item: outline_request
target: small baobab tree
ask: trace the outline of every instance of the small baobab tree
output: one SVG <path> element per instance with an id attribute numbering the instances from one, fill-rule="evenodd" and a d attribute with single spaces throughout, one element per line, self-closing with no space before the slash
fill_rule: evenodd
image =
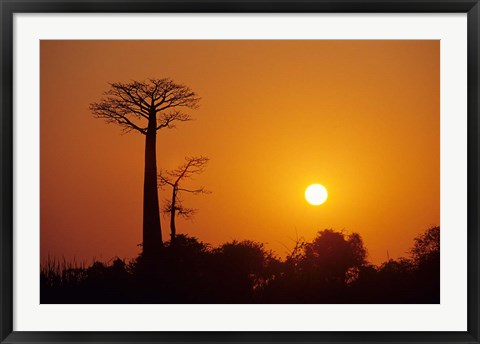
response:
<path id="1" fill-rule="evenodd" d="M 167 171 L 160 171 L 158 177 L 160 186 L 170 186 L 172 190 L 172 194 L 170 200 L 167 200 L 162 210 L 163 214 L 170 214 L 170 228 L 171 244 L 174 244 L 176 233 L 175 218 L 177 215 L 189 219 L 196 213 L 196 209 L 185 207 L 180 197 L 180 192 L 185 192 L 194 194 L 211 193 L 203 187 L 197 188 L 196 189 L 186 188 L 182 186 L 184 179 L 190 179 L 195 174 L 199 174 L 203 172 L 210 158 L 199 156 L 197 157 L 186 157 L 184 163 L 173 170 Z"/>
<path id="2" fill-rule="evenodd" d="M 186 86 L 176 83 L 169 78 L 162 79 L 149 79 L 143 82 L 135 81 L 128 83 L 112 83 L 100 101 L 90 104 L 90 109 L 95 117 L 120 126 L 124 132 L 137 132 L 145 136 L 144 188 L 143 199 L 143 253 L 145 257 L 151 257 L 156 255 L 163 245 L 160 223 L 157 177 L 156 137 L 158 130 L 174 128 L 177 122 L 183 122 L 191 120 L 191 116 L 183 111 L 187 109 L 196 109 L 200 100 L 195 93 Z"/>

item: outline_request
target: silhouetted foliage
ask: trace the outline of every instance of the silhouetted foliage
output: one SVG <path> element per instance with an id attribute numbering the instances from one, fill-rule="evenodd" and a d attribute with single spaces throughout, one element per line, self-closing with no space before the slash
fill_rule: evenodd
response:
<path id="1" fill-rule="evenodd" d="M 267 252 L 262 244 L 251 241 L 234 241 L 224 244 L 212 251 L 212 269 L 210 279 L 212 284 L 216 286 L 218 290 L 222 290 L 222 294 L 218 295 L 220 297 L 218 301 L 222 303 L 244 303 L 253 302 L 256 298 L 256 294 L 259 288 L 269 281 L 272 277 L 269 267 L 276 262 L 271 252 Z"/>
<path id="2" fill-rule="evenodd" d="M 431 227 L 426 232 L 421 235 L 417 236 L 414 240 L 414 245 L 410 252 L 415 263 L 419 266 L 426 264 L 430 264 L 430 262 L 437 262 L 440 258 L 440 227 Z"/>
<path id="3" fill-rule="evenodd" d="M 439 303 L 440 301 L 439 294 L 440 296 L 440 227 L 432 227 L 423 234 L 415 238 L 415 244 L 411 251 L 413 261 L 416 267 L 416 276 L 418 283 L 422 283 L 424 286 L 422 294 L 417 297 L 420 299 L 428 299 L 435 303 Z"/>
<path id="4" fill-rule="evenodd" d="M 214 247 L 186 235 L 176 235 L 175 245 L 168 241 L 156 261 L 144 258 L 143 253 L 129 263 L 117 258 L 109 264 L 95 261 L 87 268 L 84 264 L 70 263 L 49 258 L 41 268 L 41 303 L 440 303 L 440 284 L 439 227 L 435 227 L 416 237 L 408 258 L 391 259 L 377 266 L 370 264 L 367 260 L 367 252 L 360 235 L 328 230 L 320 231 L 312 241 L 297 240 L 291 253 L 283 260 L 279 259 L 261 243 L 250 241 L 233 241 Z"/>
<path id="5" fill-rule="evenodd" d="M 356 233 L 348 235 L 330 230 L 325 230 L 318 233 L 312 242 L 297 243 L 295 249 L 286 259 L 284 272 L 270 285 L 272 302 L 280 302 L 285 299 L 293 303 L 341 303 L 346 297 L 345 290 L 351 282 L 358 278 L 359 269 L 365 264 L 366 252 L 361 237 Z"/>

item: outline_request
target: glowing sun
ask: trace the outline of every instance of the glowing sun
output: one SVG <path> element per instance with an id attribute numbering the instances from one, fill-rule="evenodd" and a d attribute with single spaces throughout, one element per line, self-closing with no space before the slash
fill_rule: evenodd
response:
<path id="1" fill-rule="evenodd" d="M 312 184 L 306 189 L 305 193 L 305 197 L 308 202 L 313 205 L 318 205 L 322 204 L 326 201 L 328 197 L 328 193 L 326 188 L 322 185 L 318 184 Z"/>

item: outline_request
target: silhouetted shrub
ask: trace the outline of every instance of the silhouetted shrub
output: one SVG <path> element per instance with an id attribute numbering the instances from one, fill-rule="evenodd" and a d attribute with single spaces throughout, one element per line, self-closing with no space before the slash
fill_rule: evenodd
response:
<path id="1" fill-rule="evenodd" d="M 208 283 L 210 286 L 210 290 L 214 291 L 213 295 L 215 302 L 226 303 L 236 303 L 253 302 L 257 297 L 259 289 L 263 287 L 272 277 L 272 265 L 278 261 L 273 256 L 271 252 L 267 252 L 262 244 L 251 241 L 234 241 L 222 245 L 211 252 L 209 269 L 208 273 Z"/>
<path id="2" fill-rule="evenodd" d="M 174 246 L 167 242 L 157 254 L 146 259 L 141 255 L 129 262 L 117 258 L 108 264 L 96 261 L 89 266 L 49 258 L 41 267 L 40 281 L 41 285 L 41 303 L 440 303 L 440 238 L 439 227 L 434 227 L 415 238 L 409 258 L 392 259 L 377 266 L 368 263 L 366 249 L 360 236 L 355 233 L 349 234 L 328 229 L 319 232 L 311 242 L 298 241 L 290 254 L 283 260 L 277 259 L 271 251 L 267 251 L 262 243 L 247 240 L 229 242 L 214 248 L 194 237 L 177 234 Z"/>
<path id="3" fill-rule="evenodd" d="M 284 271 L 270 286 L 268 292 L 272 302 L 280 302 L 280 300 L 287 300 L 294 303 L 337 303 L 347 300 L 348 285 L 358 278 L 359 269 L 364 265 L 367 253 L 359 234 L 347 234 L 328 229 L 319 232 L 312 242 L 297 243 L 295 250 L 286 258 Z"/>

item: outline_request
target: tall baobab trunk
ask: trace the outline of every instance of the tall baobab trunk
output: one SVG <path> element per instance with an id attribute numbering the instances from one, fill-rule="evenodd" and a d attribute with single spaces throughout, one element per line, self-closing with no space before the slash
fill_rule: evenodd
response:
<path id="1" fill-rule="evenodd" d="M 197 108 L 199 100 L 194 92 L 184 85 L 178 84 L 167 78 L 161 79 L 149 79 L 143 82 L 133 81 L 129 83 L 110 83 L 111 88 L 104 93 L 104 97 L 98 102 L 90 103 L 90 109 L 95 117 L 118 125 L 126 132 L 134 131 L 146 136 L 145 149 L 144 189 L 143 208 L 143 252 L 144 256 L 155 258 L 163 246 L 160 222 L 160 214 L 157 184 L 156 147 L 156 132 L 161 129 L 169 129 L 174 128 L 177 122 L 185 122 L 191 120 L 191 116 L 181 110 L 185 108 L 192 109 Z"/>
<path id="2" fill-rule="evenodd" d="M 156 256 L 163 246 L 160 221 L 157 181 L 156 150 L 156 115 L 154 113 L 150 115 L 146 136 L 145 147 L 145 158 L 143 214 L 143 252 L 145 257 L 152 257 Z"/>
<path id="3" fill-rule="evenodd" d="M 171 238 L 170 242 L 173 246 L 175 243 L 176 229 L 175 225 L 176 201 L 177 187 L 175 184 L 172 194 L 171 206 L 170 213 L 170 234 Z"/>

